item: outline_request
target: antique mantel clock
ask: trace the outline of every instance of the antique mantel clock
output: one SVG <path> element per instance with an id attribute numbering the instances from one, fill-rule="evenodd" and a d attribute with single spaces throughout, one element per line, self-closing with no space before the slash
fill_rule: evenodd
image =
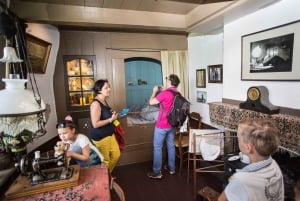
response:
<path id="1" fill-rule="evenodd" d="M 262 86 L 253 86 L 249 88 L 247 92 L 247 99 L 246 101 L 239 104 L 239 107 L 242 109 L 246 109 L 255 111 L 268 114 L 275 114 L 279 113 L 279 107 L 277 106 L 272 105 L 269 101 L 269 95 L 268 90 L 266 87 Z"/>

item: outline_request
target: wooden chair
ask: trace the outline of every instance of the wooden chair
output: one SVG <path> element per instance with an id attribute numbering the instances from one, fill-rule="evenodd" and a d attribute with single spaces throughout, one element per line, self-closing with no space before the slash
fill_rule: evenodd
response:
<path id="1" fill-rule="evenodd" d="M 120 186 L 115 180 L 114 178 L 111 178 L 110 189 L 111 190 L 113 190 L 117 195 L 120 201 L 125 201 L 125 194 L 123 190 Z"/>
<path id="2" fill-rule="evenodd" d="M 183 162 L 186 161 L 188 157 L 185 156 L 188 155 L 189 139 L 189 132 L 190 128 L 192 128 L 197 129 L 201 127 L 201 118 L 200 114 L 196 112 L 193 112 L 188 115 L 187 127 L 187 131 L 182 131 L 184 132 L 177 131 L 175 135 L 174 144 L 176 149 L 176 155 L 179 159 L 179 174 L 181 175 L 182 170 L 183 166 Z"/>
<path id="3" fill-rule="evenodd" d="M 192 156 L 191 160 L 193 161 L 193 174 L 194 190 L 194 194 L 195 200 L 197 195 L 197 188 L 198 182 L 197 180 L 200 173 L 224 173 L 224 157 L 226 154 L 224 148 L 226 143 L 231 143 L 230 139 L 236 138 L 236 136 L 226 136 L 223 131 L 215 129 L 196 129 L 194 130 L 190 130 L 190 134 L 191 138 L 190 145 L 191 146 L 189 150 Z M 209 149 L 211 150 L 215 150 L 217 151 L 212 151 L 208 154 L 206 153 Z M 199 195 L 199 190 L 198 193 Z"/>
<path id="4" fill-rule="evenodd" d="M 189 133 L 188 131 L 184 132 L 177 131 L 175 135 L 174 143 L 176 150 L 176 155 L 179 160 L 179 175 L 181 175 L 185 155 L 187 155 L 188 151 L 189 139 Z"/>
<path id="5" fill-rule="evenodd" d="M 191 112 L 189 115 L 189 121 L 188 123 L 189 129 L 200 129 L 202 124 L 201 119 L 201 117 L 199 113 L 195 112 Z"/>
<path id="6" fill-rule="evenodd" d="M 188 135 L 190 135 L 190 130 L 193 129 L 200 129 L 202 125 L 201 118 L 200 114 L 196 112 L 191 112 L 189 115 L 189 128 L 188 132 L 189 131 Z M 187 153 L 187 157 L 188 155 L 187 161 L 188 165 L 187 163 L 187 182 L 189 181 L 190 167 L 190 163 L 192 160 L 192 156 L 188 150 Z M 187 147 L 189 146 L 188 144 Z"/>

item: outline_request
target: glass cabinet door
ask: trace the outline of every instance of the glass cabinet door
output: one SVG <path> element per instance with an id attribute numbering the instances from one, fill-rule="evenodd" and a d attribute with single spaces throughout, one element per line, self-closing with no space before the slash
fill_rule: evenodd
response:
<path id="1" fill-rule="evenodd" d="M 89 108 L 89 106 L 93 99 L 93 91 L 92 89 L 94 85 L 94 74 L 95 56 L 77 56 L 67 55 L 64 56 L 65 72 L 66 87 L 67 105 L 68 110 L 84 110 Z"/>

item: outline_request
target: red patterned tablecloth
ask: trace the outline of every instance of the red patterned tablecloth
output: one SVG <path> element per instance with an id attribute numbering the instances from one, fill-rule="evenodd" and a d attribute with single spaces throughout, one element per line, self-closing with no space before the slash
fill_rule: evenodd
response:
<path id="1" fill-rule="evenodd" d="M 238 105 L 227 104 L 220 102 L 215 102 L 213 103 L 209 103 L 210 120 L 213 126 L 215 126 L 220 129 L 221 128 L 226 129 L 230 131 L 236 131 L 238 126 L 239 121 L 243 119 L 261 119 L 266 118 L 273 119 L 277 124 L 280 132 L 280 136 L 281 146 L 290 150 L 293 152 L 300 154 L 300 118 L 296 116 L 293 116 L 285 114 L 275 114 L 271 115 L 249 110 L 244 109 L 240 109 Z"/>
<path id="2" fill-rule="evenodd" d="M 74 187 L 70 187 L 52 191 L 33 195 L 19 198 L 18 199 L 8 200 L 11 201 L 45 201 L 43 200 L 50 201 L 64 201 L 68 200 L 73 201 L 110 201 L 110 185 L 108 169 L 106 167 L 99 165 L 93 166 L 82 168 L 80 168 L 80 173 L 79 178 L 78 185 Z"/>

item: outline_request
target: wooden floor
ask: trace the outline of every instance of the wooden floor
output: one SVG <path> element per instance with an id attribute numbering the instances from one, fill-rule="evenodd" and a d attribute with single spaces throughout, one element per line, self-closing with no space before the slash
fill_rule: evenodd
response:
<path id="1" fill-rule="evenodd" d="M 151 171 L 152 161 L 148 162 L 139 163 L 123 166 L 119 166 L 115 168 L 113 174 L 116 178 L 116 182 L 122 187 L 125 193 L 126 201 L 190 201 L 201 200 L 200 198 L 194 199 L 193 196 L 193 182 L 192 175 L 190 175 L 190 181 L 191 182 L 187 183 L 187 170 L 184 166 L 184 170 L 181 176 L 177 173 L 174 175 L 169 175 L 166 170 L 162 170 L 163 178 L 160 180 L 151 179 L 147 177 L 147 172 Z M 207 185 L 219 191 L 223 190 L 222 189 L 222 184 L 221 180 L 214 176 L 207 173 L 199 178 L 200 183 L 198 184 L 199 188 L 203 187 Z M 112 195 L 112 201 L 118 201 L 113 193 Z"/>

